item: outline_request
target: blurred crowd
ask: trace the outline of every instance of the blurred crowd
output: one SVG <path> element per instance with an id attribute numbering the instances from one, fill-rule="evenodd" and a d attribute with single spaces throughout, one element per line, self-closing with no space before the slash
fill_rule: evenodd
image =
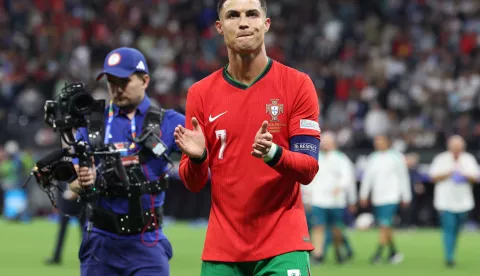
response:
<path id="1" fill-rule="evenodd" d="M 272 58 L 309 74 L 316 85 L 321 106 L 321 126 L 339 133 L 341 148 L 371 148 L 371 138 L 376 134 L 389 131 L 393 136 L 399 149 L 444 147 L 445 136 L 457 132 L 466 138 L 470 146 L 478 147 L 480 132 L 480 85 L 479 66 L 480 2 L 473 0 L 277 0 L 268 2 L 268 15 L 272 20 L 272 27 L 266 37 L 268 55 Z M 147 57 L 153 81 L 148 94 L 163 106 L 183 111 L 187 90 L 191 84 L 227 64 L 226 50 L 214 27 L 216 17 L 216 0 L 0 0 L 0 121 L 2 129 L 0 140 L 15 139 L 22 145 L 45 146 L 56 142 L 55 135 L 44 125 L 42 115 L 44 101 L 57 95 L 65 82 L 84 81 L 97 98 L 108 98 L 105 83 L 94 83 L 94 77 L 103 65 L 103 59 L 110 50 L 121 45 L 138 47 Z"/>
<path id="2" fill-rule="evenodd" d="M 460 134 L 467 140 L 469 149 L 480 149 L 480 50 L 480 1 L 470 0 L 268 0 L 268 15 L 272 20 L 272 26 L 266 37 L 268 55 L 272 58 L 309 74 L 316 86 L 321 108 L 320 120 L 322 129 L 337 132 L 339 147 L 348 150 L 372 149 L 372 137 L 380 133 L 388 132 L 392 134 L 395 147 L 408 152 L 437 151 L 444 148 L 445 138 L 454 133 Z M 228 63 L 222 37 L 217 34 L 213 23 L 217 18 L 215 0 L 0 0 L 0 129 L 0 148 L 8 141 L 15 141 L 21 154 L 37 153 L 59 144 L 58 136 L 44 123 L 43 110 L 45 100 L 54 99 L 66 82 L 83 81 L 96 98 L 109 98 L 105 82 L 95 82 L 95 76 L 102 68 L 104 58 L 110 50 L 119 46 L 131 46 L 140 49 L 147 57 L 152 79 L 148 92 L 149 96 L 163 106 L 183 112 L 188 89 L 193 83 Z M 2 153 L 2 160 L 7 160 L 8 154 Z"/>

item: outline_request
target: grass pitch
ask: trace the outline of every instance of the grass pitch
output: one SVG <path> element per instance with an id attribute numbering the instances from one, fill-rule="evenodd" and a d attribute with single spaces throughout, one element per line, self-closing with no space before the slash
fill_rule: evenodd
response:
<path id="1" fill-rule="evenodd" d="M 446 269 L 443 262 L 443 251 L 441 243 L 441 233 L 437 230 L 419 230 L 398 233 L 396 237 L 397 248 L 406 256 L 404 262 L 395 266 L 384 264 L 373 266 L 369 264 L 368 260 L 376 246 L 376 240 L 377 236 L 375 231 L 363 232 L 348 232 L 355 251 L 355 258 L 350 262 L 341 266 L 336 265 L 333 260 L 333 255 L 330 251 L 325 265 L 312 268 L 312 275 L 359 276 L 440 276 L 444 275 L 467 276 L 480 275 L 480 233 L 468 232 L 462 233 L 457 252 L 457 269 Z M 22 224 L 12 223 L 0 220 L 0 275 L 13 275 L 17 276 L 32 275 L 45 275 L 52 276 L 79 275 L 79 263 L 77 257 L 77 251 L 80 244 L 80 234 L 77 226 L 72 225 L 68 230 L 66 242 L 63 254 L 63 262 L 61 266 L 50 267 L 43 264 L 44 260 L 51 255 L 55 238 L 57 234 L 57 224 L 44 220 L 36 220 L 30 224 Z M 166 226 L 165 231 L 174 248 L 174 256 L 171 262 L 171 276 L 192 276 L 199 275 L 201 262 L 200 258 L 206 229 L 194 228 L 184 223 L 176 223 Z"/>

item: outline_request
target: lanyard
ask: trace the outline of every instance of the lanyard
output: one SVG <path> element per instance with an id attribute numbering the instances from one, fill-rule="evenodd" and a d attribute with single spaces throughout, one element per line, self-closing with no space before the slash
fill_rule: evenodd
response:
<path id="1" fill-rule="evenodd" d="M 108 113 L 108 120 L 107 124 L 106 129 L 104 140 L 104 144 L 108 144 L 109 142 L 109 138 L 111 130 L 111 127 L 114 115 L 113 106 L 113 105 L 112 101 L 110 101 Z M 133 139 L 137 138 L 136 137 L 136 124 L 135 115 L 131 121 L 131 131 Z M 132 149 L 136 148 L 135 147 L 135 142 L 133 141 L 129 148 Z"/>

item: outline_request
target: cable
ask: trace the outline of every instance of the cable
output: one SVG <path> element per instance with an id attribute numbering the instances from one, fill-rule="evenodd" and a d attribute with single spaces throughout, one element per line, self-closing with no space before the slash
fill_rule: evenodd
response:
<path id="1" fill-rule="evenodd" d="M 141 233 L 141 241 L 145 246 L 150 247 L 156 246 L 159 241 L 159 226 L 160 228 L 155 211 L 155 199 L 156 195 L 150 194 L 150 205 L 151 203 L 150 211 L 151 215 L 147 223 L 144 227 Z M 153 243 L 146 243 L 144 239 L 145 234 L 152 222 L 152 219 L 155 227 L 155 239 Z M 170 173 L 170 172 L 174 167 L 173 163 L 168 162 L 171 166 L 161 177 L 161 178 L 166 177 L 164 176 Z M 146 166 L 144 163 L 143 165 L 144 171 L 148 179 L 148 171 L 146 170 Z"/>

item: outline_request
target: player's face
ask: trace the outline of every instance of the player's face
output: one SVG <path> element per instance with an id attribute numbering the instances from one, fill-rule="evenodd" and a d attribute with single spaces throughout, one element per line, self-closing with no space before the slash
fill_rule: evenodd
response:
<path id="1" fill-rule="evenodd" d="M 141 78 L 134 74 L 127 78 L 120 78 L 107 74 L 108 87 L 112 100 L 114 104 L 121 108 L 134 108 L 143 100 L 144 92 L 148 85 L 149 81 L 149 76 L 145 75 Z"/>
<path id="2" fill-rule="evenodd" d="M 388 138 L 384 136 L 378 135 L 380 136 L 376 136 L 374 142 L 374 146 L 377 151 L 383 151 L 388 149 L 390 144 Z"/>
<path id="3" fill-rule="evenodd" d="M 226 0 L 220 14 L 220 20 L 216 22 L 217 31 L 224 36 L 224 40 L 228 48 L 234 51 L 234 52 L 248 54 L 257 51 L 264 45 L 264 37 L 270 26 L 270 19 L 266 17 L 265 11 L 262 8 L 259 0 Z"/>

